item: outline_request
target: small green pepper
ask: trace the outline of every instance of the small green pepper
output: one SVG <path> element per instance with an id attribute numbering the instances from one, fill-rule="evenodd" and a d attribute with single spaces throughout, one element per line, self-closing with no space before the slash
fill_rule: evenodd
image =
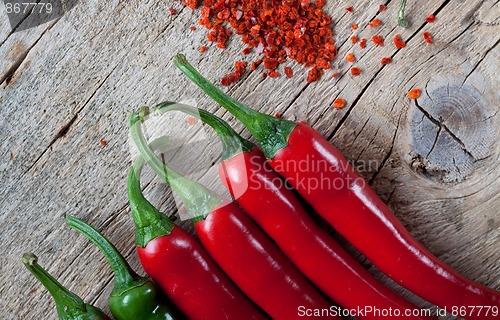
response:
<path id="1" fill-rule="evenodd" d="M 115 275 L 114 286 L 109 301 L 109 305 L 112 315 L 118 320 L 163 320 L 180 319 L 175 310 L 167 301 L 155 283 L 150 279 L 146 277 L 141 277 L 137 275 L 112 243 L 91 226 L 80 220 L 74 217 L 69 217 L 65 220 L 69 226 L 81 233 L 91 240 L 103 253 L 108 261 Z"/>
<path id="2" fill-rule="evenodd" d="M 100 309 L 88 304 L 85 304 L 83 300 L 75 294 L 64 287 L 37 263 L 38 259 L 37 256 L 32 253 L 25 253 L 22 258 L 22 261 L 25 266 L 42 284 L 49 292 L 55 300 L 57 312 L 60 320 L 110 320 Z"/>

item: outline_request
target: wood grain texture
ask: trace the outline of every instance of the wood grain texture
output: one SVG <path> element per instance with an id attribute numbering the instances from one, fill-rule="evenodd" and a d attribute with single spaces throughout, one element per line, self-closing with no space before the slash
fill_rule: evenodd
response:
<path id="1" fill-rule="evenodd" d="M 126 178 L 133 153 L 128 133 L 128 114 L 139 106 L 153 104 L 162 100 L 189 100 L 227 119 L 248 137 L 247 132 L 176 70 L 171 63 L 172 56 L 180 50 L 214 82 L 233 69 L 233 60 L 256 61 L 257 55 L 242 56 L 239 37 L 234 35 L 225 51 L 211 45 L 205 54 L 199 54 L 198 47 L 206 43 L 205 30 L 190 31 L 188 26 L 195 25 L 199 15 L 177 2 L 140 1 L 134 2 L 82 0 L 61 18 L 34 28 L 12 33 L 1 4 L 0 18 L 0 129 L 2 140 L 0 150 L 0 227 L 3 243 L 0 259 L 0 313 L 3 319 L 56 319 L 54 305 L 47 293 L 21 265 L 21 254 L 31 250 L 39 256 L 41 264 L 85 300 L 106 310 L 112 275 L 102 255 L 88 241 L 65 226 L 64 216 L 75 215 L 86 220 L 110 238 L 131 262 L 135 269 L 140 270 L 134 247 L 134 231 L 126 197 Z M 493 288 L 500 289 L 500 177 L 498 43 L 500 37 L 499 4 L 494 0 L 434 1 L 424 6 L 408 1 L 409 29 L 396 27 L 397 0 L 387 1 L 388 11 L 378 14 L 378 1 L 356 0 L 353 14 L 344 11 L 345 2 L 327 0 L 326 9 L 332 16 L 339 55 L 334 61 L 332 70 L 316 83 L 306 84 L 306 70 L 292 61 L 287 62 L 294 70 L 294 78 L 262 79 L 262 68 L 246 73 L 240 81 L 225 90 L 235 98 L 264 112 L 279 113 L 292 120 L 307 120 L 346 155 L 416 238 L 435 254 L 463 274 Z M 182 154 L 166 159 L 179 170 L 210 185 L 221 187 L 212 175 L 192 169 L 216 161 L 220 147 L 203 143 L 208 138 L 216 140 L 209 130 L 200 139 L 197 126 L 187 130 L 184 122 L 167 119 L 173 126 L 161 132 L 176 133 L 182 145 L 189 147 L 189 161 L 180 161 Z M 147 196 L 165 212 L 174 213 L 175 205 L 169 189 L 147 170 L 142 180 Z M 348 41 L 353 21 L 361 25 L 356 34 L 369 39 L 373 34 L 382 34 L 387 41 L 384 47 L 369 46 L 363 50 Z M 430 305 L 398 287 L 346 244 L 349 249 L 370 271 L 389 285 L 424 308 Z M 350 76 L 348 63 L 342 57 L 352 51 L 363 73 L 358 77 Z M 397 51 L 391 40 L 398 32 L 407 42 L 406 48 Z M 422 89 L 422 97 L 416 101 L 407 99 L 406 92 L 414 86 Z M 336 97 L 347 99 L 348 105 L 341 111 L 330 107 Z M 435 44 L 428 45 L 423 42 L 422 31 L 431 31 Z M 376 16 L 384 22 L 380 28 L 368 28 L 367 23 Z M 439 21 L 428 25 L 424 20 L 429 13 L 435 13 Z M 383 67 L 379 60 L 390 55 L 394 62 Z M 179 12 L 172 17 L 167 10 L 172 6 Z M 333 71 L 340 71 L 340 77 L 330 78 Z M 107 141 L 106 147 L 100 145 L 101 138 Z"/>

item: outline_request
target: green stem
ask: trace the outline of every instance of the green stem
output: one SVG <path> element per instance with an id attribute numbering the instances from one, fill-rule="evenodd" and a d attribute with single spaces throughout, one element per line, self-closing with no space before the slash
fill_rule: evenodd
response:
<path id="1" fill-rule="evenodd" d="M 147 109 L 142 108 L 141 110 L 131 115 L 130 129 L 132 138 L 141 154 L 144 159 L 151 167 L 180 197 L 188 213 L 195 219 L 204 219 L 210 211 L 222 203 L 222 198 L 202 185 L 194 181 L 185 178 L 162 162 L 157 156 L 147 142 L 142 131 L 142 122 L 148 113 Z"/>
<path id="2" fill-rule="evenodd" d="M 173 63 L 190 79 L 197 85 L 208 95 L 236 117 L 250 132 L 257 140 L 260 144 L 262 150 L 267 158 L 273 158 L 276 153 L 288 145 L 288 138 L 290 134 L 297 125 L 293 122 L 258 112 L 233 99 L 216 87 L 199 73 L 187 60 L 183 54 L 177 54 L 174 58 Z"/>
<path id="3" fill-rule="evenodd" d="M 143 158 L 139 156 L 134 162 L 130 171 L 128 179 L 128 194 L 129 202 L 133 219 L 136 226 L 136 245 L 144 247 L 152 240 L 161 236 L 170 234 L 171 231 L 175 225 L 165 214 L 163 214 L 146 199 L 143 194 L 140 183 L 140 178 L 144 162 Z M 170 141 L 168 138 L 159 138 L 151 143 L 151 147 L 155 149 L 166 144 Z"/>
<path id="4" fill-rule="evenodd" d="M 405 17 L 405 12 L 406 0 L 401 0 L 400 4 L 400 8 L 398 14 L 398 25 L 401 27 L 406 28 L 408 25 L 408 23 Z"/>
<path id="5" fill-rule="evenodd" d="M 22 261 L 25 266 L 40 282 L 47 289 L 54 299 L 56 303 L 56 307 L 60 316 L 67 314 L 69 310 L 78 310 L 85 313 L 86 306 L 82 299 L 75 294 L 64 287 L 43 268 L 39 265 L 37 256 L 32 253 L 25 253 L 22 258 Z"/>
<path id="6" fill-rule="evenodd" d="M 126 289 L 130 284 L 139 279 L 139 276 L 132 270 L 130 266 L 113 244 L 94 228 L 81 220 L 71 216 L 66 219 L 67 224 L 72 228 L 83 234 L 95 244 L 102 252 L 113 270 L 115 277 L 115 290 Z"/>
<path id="7" fill-rule="evenodd" d="M 243 152 L 250 152 L 255 146 L 253 143 L 243 138 L 226 122 L 222 119 L 209 112 L 202 109 L 193 107 L 188 105 L 175 102 L 165 101 L 153 107 L 153 114 L 161 114 L 170 111 L 181 111 L 200 119 L 205 123 L 212 127 L 216 132 L 221 140 L 222 146 L 222 159 L 225 160 L 231 158 L 237 154 Z"/>

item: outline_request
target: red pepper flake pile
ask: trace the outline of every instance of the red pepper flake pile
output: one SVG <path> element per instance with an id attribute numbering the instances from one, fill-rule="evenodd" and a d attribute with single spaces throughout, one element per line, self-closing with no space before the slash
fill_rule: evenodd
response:
<path id="1" fill-rule="evenodd" d="M 353 12 L 353 8 L 354 7 L 350 6 L 344 9 L 348 10 L 347 11 L 352 13 Z"/>
<path id="2" fill-rule="evenodd" d="M 379 9 L 378 11 L 381 12 L 385 11 L 387 9 L 386 5 L 382 4 L 380 4 Z"/>
<path id="3" fill-rule="evenodd" d="M 350 70 L 352 75 L 355 76 L 356 76 L 360 75 L 361 71 L 360 69 L 356 67 L 352 67 Z"/>
<path id="4" fill-rule="evenodd" d="M 168 10 L 169 10 L 170 15 L 174 15 L 178 12 L 173 8 L 169 8 Z"/>
<path id="5" fill-rule="evenodd" d="M 381 25 L 381 21 L 380 20 L 376 18 L 377 19 L 372 20 L 369 24 L 369 27 L 376 27 Z"/>
<path id="6" fill-rule="evenodd" d="M 438 19 L 432 14 L 431 14 L 424 20 L 428 23 L 432 23 L 436 21 Z"/>
<path id="7" fill-rule="evenodd" d="M 424 41 L 430 44 L 434 43 L 433 42 L 433 40 L 431 34 L 429 32 L 425 32 L 423 33 Z"/>
<path id="8" fill-rule="evenodd" d="M 205 47 L 204 45 L 200 47 L 199 51 L 200 53 L 204 53 L 208 49 L 206 45 Z"/>
<path id="9" fill-rule="evenodd" d="M 410 99 L 416 99 L 420 97 L 421 91 L 420 89 L 416 88 L 415 89 L 411 89 L 407 94 Z"/>
<path id="10" fill-rule="evenodd" d="M 384 65 L 388 64 L 392 62 L 392 58 L 390 57 L 383 57 L 381 60 L 381 64 Z"/>
<path id="11" fill-rule="evenodd" d="M 107 145 L 107 141 L 103 139 L 100 140 L 100 145 L 104 147 Z"/>
<path id="12" fill-rule="evenodd" d="M 292 71 L 291 67 L 287 67 L 289 66 L 285 67 L 284 66 L 284 71 L 287 78 L 289 78 L 293 77 L 293 69 Z"/>
<path id="13" fill-rule="evenodd" d="M 235 61 L 235 71 L 224 76 L 221 80 L 221 84 L 224 86 L 228 86 L 233 83 L 237 81 L 244 73 L 247 65 L 246 62 L 239 61 Z"/>
<path id="14" fill-rule="evenodd" d="M 362 38 L 359 43 L 359 45 L 362 49 L 366 48 L 367 39 L 366 38 Z"/>
<path id="15" fill-rule="evenodd" d="M 254 48 L 255 52 L 263 54 L 265 58 L 275 61 L 270 65 L 266 62 L 267 76 L 274 77 L 279 75 L 275 68 L 290 58 L 308 67 L 312 67 L 308 75 L 308 82 L 316 81 L 330 65 L 337 52 L 334 44 L 331 19 L 322 9 L 325 0 L 318 0 L 312 3 L 310 0 L 292 1 L 253 1 L 204 0 L 199 23 L 211 31 L 207 35 L 208 41 L 217 42 L 217 47 L 223 48 L 231 33 L 229 26 L 233 29 L 236 34 L 241 35 L 243 43 L 247 44 L 249 49 Z"/>
<path id="16" fill-rule="evenodd" d="M 353 23 L 351 26 L 352 30 L 357 30 L 358 28 L 358 24 Z"/>
<path id="17" fill-rule="evenodd" d="M 397 49 L 405 48 L 406 44 L 399 34 L 395 34 L 397 35 L 394 38 L 394 43 Z"/>
<path id="18" fill-rule="evenodd" d="M 350 53 L 348 53 L 345 58 L 346 60 L 350 62 L 354 62 L 355 61 L 355 57 L 354 54 Z"/>
<path id="19" fill-rule="evenodd" d="M 336 109 L 341 109 L 346 105 L 347 101 L 341 98 L 338 98 L 334 100 L 333 107 Z"/>
<path id="20" fill-rule="evenodd" d="M 382 36 L 378 35 L 374 35 L 373 37 L 372 35 L 372 41 L 375 45 L 380 46 L 384 46 L 384 40 Z"/>

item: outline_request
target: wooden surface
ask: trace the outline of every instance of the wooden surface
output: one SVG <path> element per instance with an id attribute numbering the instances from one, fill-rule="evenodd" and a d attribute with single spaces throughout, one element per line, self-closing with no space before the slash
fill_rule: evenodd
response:
<path id="1" fill-rule="evenodd" d="M 65 226 L 64 216 L 74 215 L 86 220 L 110 238 L 138 270 L 139 266 L 134 249 L 134 230 L 126 199 L 126 178 L 132 156 L 128 132 L 128 114 L 138 107 L 166 100 L 190 100 L 228 119 L 232 119 L 177 71 L 170 62 L 174 54 L 181 51 L 214 82 L 232 70 L 234 60 L 257 60 L 257 54 L 241 55 L 242 43 L 235 35 L 225 51 L 210 45 L 206 53 L 200 54 L 197 49 L 206 42 L 206 30 L 189 31 L 189 26 L 195 25 L 200 14 L 171 1 L 151 1 L 131 2 L 82 0 L 61 18 L 33 28 L 12 33 L 3 8 L 0 4 L 0 106 L 1 156 L 0 221 L 2 248 L 0 259 L 0 311 L 2 319 L 56 319 L 54 305 L 48 294 L 22 266 L 20 259 L 23 252 L 32 251 L 39 255 L 41 264 L 86 301 L 105 309 L 112 282 L 111 272 L 99 251 L 84 238 Z M 348 2 L 355 7 L 352 14 L 345 12 L 346 1 L 328 1 L 325 7 L 334 20 L 334 31 L 339 53 L 333 64 L 340 76 L 332 80 L 330 71 L 317 83 L 305 84 L 306 70 L 292 61 L 288 62 L 295 74 L 292 79 L 262 79 L 262 67 L 246 74 L 240 81 L 225 90 L 234 97 L 264 112 L 281 112 L 287 119 L 306 120 L 324 135 L 361 169 L 362 174 L 418 240 L 444 261 L 465 275 L 493 288 L 500 289 L 499 102 L 499 52 L 497 47 L 500 36 L 498 1 L 430 1 L 424 5 L 408 0 L 409 29 L 396 27 L 397 0 L 387 0 L 388 10 L 377 16 L 384 22 L 380 28 L 370 29 L 365 25 L 377 15 L 378 1 L 359 0 Z M 149 172 L 142 177 L 146 195 L 165 212 L 173 212 L 175 205 L 167 188 Z M 199 143 L 192 149 L 190 162 L 175 162 L 177 170 L 186 172 L 196 166 L 216 160 L 218 147 Z M 348 39 L 353 21 L 360 25 L 358 35 L 369 38 L 377 32 L 387 38 L 385 47 L 354 48 Z M 353 251 L 370 271 L 423 307 L 430 306 L 396 286 Z M 349 63 L 342 58 L 352 50 L 363 73 L 354 79 L 348 72 Z M 407 47 L 397 52 L 391 40 L 398 32 L 407 42 Z M 404 94 L 413 87 L 422 88 L 422 98 L 411 102 Z M 330 107 L 336 97 L 347 99 L 348 105 L 341 111 Z M 423 42 L 422 31 L 431 31 L 435 43 L 429 46 Z M 430 13 L 437 13 L 438 21 L 427 25 L 423 19 Z M 382 56 L 393 56 L 393 63 L 386 66 L 379 64 Z M 171 17 L 167 9 L 172 6 L 179 11 Z M 99 145 L 102 138 L 108 142 L 106 146 Z M 194 130 L 185 137 L 194 137 Z"/>

